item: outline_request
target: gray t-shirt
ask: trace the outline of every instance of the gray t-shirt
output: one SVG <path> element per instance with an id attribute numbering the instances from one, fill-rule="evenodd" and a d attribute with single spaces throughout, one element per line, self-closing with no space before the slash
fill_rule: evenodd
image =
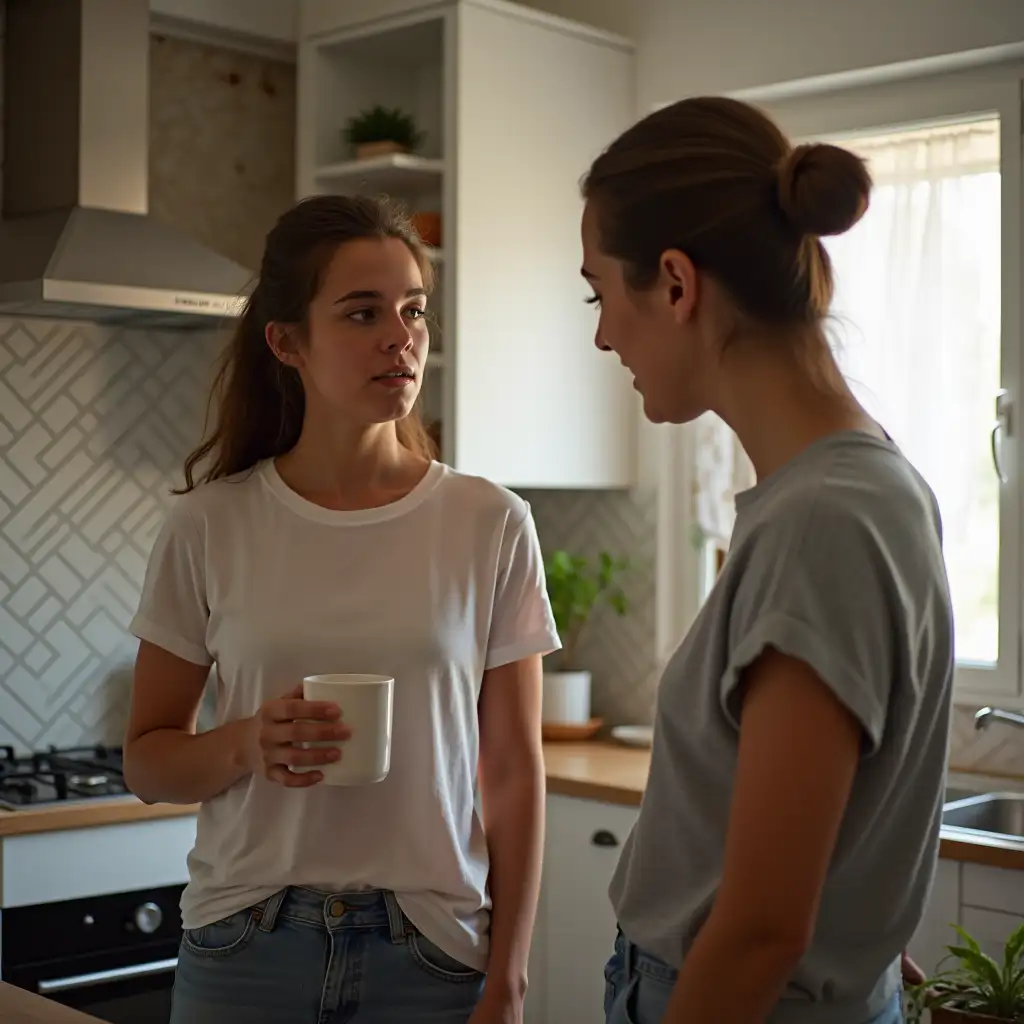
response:
<path id="1" fill-rule="evenodd" d="M 861 1024 L 882 1010 L 899 985 L 899 956 L 921 919 L 937 859 L 953 676 L 953 626 L 937 504 L 929 487 L 892 443 L 850 430 L 820 439 L 775 473 L 737 497 L 737 517 L 729 553 L 720 577 L 682 645 L 667 666 L 660 685 L 650 775 L 638 821 L 625 846 L 609 892 L 624 935 L 640 948 L 678 968 L 710 909 L 720 882 L 738 743 L 737 680 L 767 646 L 807 661 L 864 727 L 864 749 L 823 893 L 813 939 L 770 1019 L 773 1024 Z"/>

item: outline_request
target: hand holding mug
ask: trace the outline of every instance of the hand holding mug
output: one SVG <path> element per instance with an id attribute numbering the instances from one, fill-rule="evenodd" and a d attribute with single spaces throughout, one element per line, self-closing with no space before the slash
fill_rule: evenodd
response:
<path id="1" fill-rule="evenodd" d="M 309 787 L 322 781 L 324 777 L 318 766 L 331 764 L 339 760 L 342 751 L 336 746 L 303 747 L 308 743 L 336 743 L 350 738 L 351 730 L 340 721 L 341 712 L 338 706 L 330 702 L 303 699 L 303 687 L 301 683 L 282 697 L 269 700 L 260 709 L 253 720 L 256 733 L 253 770 L 262 772 L 267 779 L 288 787 Z"/>

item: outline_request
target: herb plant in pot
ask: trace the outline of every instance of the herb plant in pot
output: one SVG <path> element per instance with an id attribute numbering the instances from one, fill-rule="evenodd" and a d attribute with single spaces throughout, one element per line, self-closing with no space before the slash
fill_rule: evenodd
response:
<path id="1" fill-rule="evenodd" d="M 349 119 L 344 130 L 344 136 L 358 160 L 367 159 L 395 153 L 410 153 L 415 151 L 423 141 L 423 133 L 417 129 L 414 118 L 400 109 L 376 105 Z"/>
<path id="2" fill-rule="evenodd" d="M 1007 940 L 999 958 L 993 958 L 983 952 L 978 942 L 961 927 L 953 925 L 961 940 L 961 944 L 947 947 L 950 955 L 941 963 L 937 974 L 911 989 L 908 995 L 908 1024 L 921 1021 L 925 1010 L 930 1011 L 932 1024 L 1024 1024 L 1024 922 L 1013 931 Z"/>
<path id="3" fill-rule="evenodd" d="M 628 607 L 626 597 L 616 581 L 627 566 L 626 560 L 616 558 L 604 550 L 599 553 L 595 567 L 587 557 L 557 549 L 547 558 L 545 566 L 548 595 L 563 649 L 552 657 L 555 668 L 544 672 L 542 718 L 547 738 L 587 738 L 601 725 L 591 719 L 591 672 L 579 667 L 576 657 L 580 639 L 593 611 L 604 600 L 618 616 L 625 616 Z"/>

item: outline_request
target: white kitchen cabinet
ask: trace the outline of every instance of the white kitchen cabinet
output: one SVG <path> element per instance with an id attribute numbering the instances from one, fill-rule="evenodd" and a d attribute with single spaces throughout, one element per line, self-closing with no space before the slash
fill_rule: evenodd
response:
<path id="1" fill-rule="evenodd" d="M 935 882 L 923 919 L 908 947 L 909 954 L 930 976 L 936 972 L 940 962 L 948 957 L 948 946 L 962 944 L 952 925 L 958 924 L 979 943 L 984 951 L 1001 962 L 1006 939 L 1024 921 L 1024 872 L 942 859 L 938 863 Z M 928 1024 L 930 1015 L 926 1014 L 924 1024 Z"/>
<path id="2" fill-rule="evenodd" d="M 961 926 L 978 941 L 984 951 L 1001 962 L 1004 944 L 1012 932 L 1024 922 L 1024 872 L 975 864 L 963 864 L 962 869 L 962 891 Z"/>
<path id="3" fill-rule="evenodd" d="M 574 1022 L 599 1024 L 603 1019 L 603 969 L 613 949 L 616 923 L 607 893 L 624 842 L 637 818 L 639 809 L 554 794 L 548 797 L 547 829 L 542 910 L 543 948 L 542 997 L 526 1024 L 558 1024 Z"/>
<path id="4" fill-rule="evenodd" d="M 934 883 L 922 920 L 909 944 L 907 950 L 912 959 L 929 975 L 935 973 L 938 964 L 947 954 L 946 947 L 958 941 L 953 926 L 961 921 L 961 887 L 959 862 L 948 860 L 939 860 Z"/>
<path id="5" fill-rule="evenodd" d="M 1021 925 L 1022 920 L 1019 915 L 998 911 L 965 906 L 962 911 L 961 925 L 979 944 L 985 953 L 1002 963 L 1005 944 L 1013 931 Z"/>
<path id="6" fill-rule="evenodd" d="M 0 906 L 4 909 L 183 884 L 188 881 L 187 857 L 195 842 L 197 822 L 193 814 L 3 837 L 0 843 Z"/>
<path id="7" fill-rule="evenodd" d="M 966 906 L 1001 911 L 1015 915 L 1019 918 L 1024 918 L 1024 871 L 1019 871 L 970 863 L 962 866 L 962 903 Z"/>
<path id="8" fill-rule="evenodd" d="M 458 468 L 515 487 L 628 488 L 635 481 L 637 400 L 618 361 L 593 347 L 596 313 L 582 302 L 589 291 L 580 277 L 579 182 L 594 157 L 635 117 L 634 50 L 627 40 L 505 0 L 385 0 L 303 0 L 300 17 L 297 153 L 298 196 L 329 192 L 389 193 L 414 210 L 442 213 L 434 366 L 426 374 L 423 402 L 426 415 L 440 426 L 443 459 Z M 370 162 L 353 162 L 341 134 L 348 117 L 376 103 L 411 112 L 427 135 L 416 156 L 386 156 Z"/>

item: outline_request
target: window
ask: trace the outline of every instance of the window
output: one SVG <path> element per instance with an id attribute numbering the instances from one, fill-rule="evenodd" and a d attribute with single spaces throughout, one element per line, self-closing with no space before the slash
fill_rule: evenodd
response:
<path id="1" fill-rule="evenodd" d="M 1020 269 L 1021 201 L 1021 71 L 1004 68 L 909 82 L 781 104 L 772 111 L 794 138 L 836 141 L 866 158 L 875 181 L 870 210 L 853 231 L 824 241 L 834 263 L 837 290 L 829 329 L 838 360 L 857 396 L 898 442 L 935 491 L 943 519 L 945 551 L 956 620 L 958 698 L 1012 704 L 1021 700 L 1020 447 L 1011 414 L 1021 392 Z"/>
<path id="2" fill-rule="evenodd" d="M 1024 67 L 975 69 L 939 77 L 886 83 L 828 94 L 742 97 L 766 107 L 793 139 L 834 141 L 860 152 L 869 162 L 876 184 L 869 212 L 850 233 L 825 241 L 836 270 L 837 292 L 829 329 L 840 365 L 857 394 L 929 481 L 940 503 L 957 630 L 957 698 L 963 701 L 1024 707 L 1021 679 L 1022 601 L 1020 481 L 1024 446 L 1019 443 L 1022 387 L 1021 284 L 1021 84 Z M 716 519 L 701 504 L 725 488 L 705 483 L 700 466 L 710 427 L 687 427 L 690 498 L 680 532 L 688 536 L 702 527 L 714 551 Z"/>
<path id="3" fill-rule="evenodd" d="M 887 429 L 935 490 L 943 516 L 945 552 L 955 611 L 958 658 L 964 664 L 992 670 L 999 662 L 1000 484 L 990 442 L 995 397 L 1001 389 L 1000 326 L 1000 123 L 996 117 L 844 140 L 869 162 L 875 184 L 869 212 L 851 232 L 825 242 L 834 266 L 837 288 L 832 332 L 840 365 L 859 399 Z"/>

